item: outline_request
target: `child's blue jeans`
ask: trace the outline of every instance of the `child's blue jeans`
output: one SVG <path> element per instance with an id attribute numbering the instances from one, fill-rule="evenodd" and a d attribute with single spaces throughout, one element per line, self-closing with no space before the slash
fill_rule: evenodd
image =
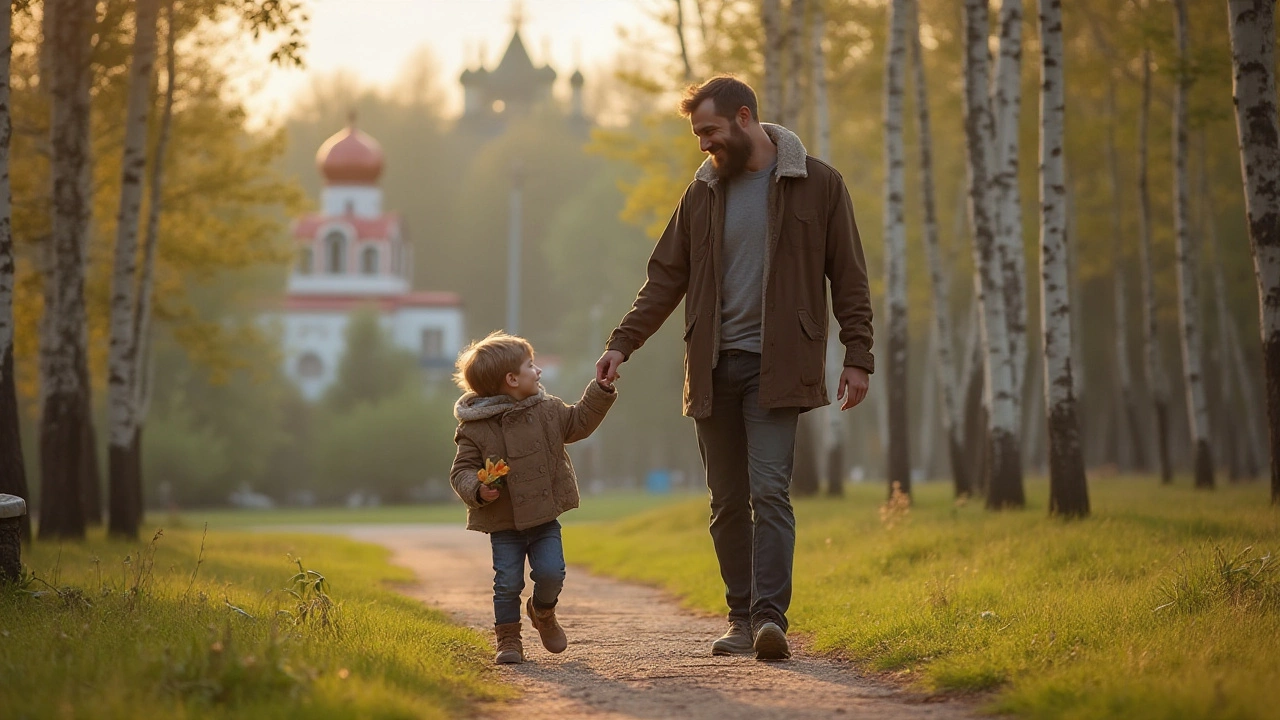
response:
<path id="1" fill-rule="evenodd" d="M 528 558 L 531 578 L 534 584 L 533 595 L 535 607 L 546 608 L 555 606 L 566 575 L 566 568 L 561 537 L 561 526 L 557 520 L 523 530 L 510 530 L 494 532 L 490 536 L 495 577 L 493 601 L 496 625 L 518 622 L 521 617 L 521 593 L 524 587 L 525 558 Z"/>

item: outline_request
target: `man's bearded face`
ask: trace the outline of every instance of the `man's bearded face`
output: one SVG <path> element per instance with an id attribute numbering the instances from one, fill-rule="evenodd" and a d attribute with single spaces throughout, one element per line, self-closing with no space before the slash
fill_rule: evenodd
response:
<path id="1" fill-rule="evenodd" d="M 744 171 L 751 156 L 753 148 L 749 135 L 731 119 L 728 125 L 728 134 L 722 142 L 712 142 L 706 151 L 711 156 L 714 169 L 721 181 L 727 181 L 739 175 Z"/>

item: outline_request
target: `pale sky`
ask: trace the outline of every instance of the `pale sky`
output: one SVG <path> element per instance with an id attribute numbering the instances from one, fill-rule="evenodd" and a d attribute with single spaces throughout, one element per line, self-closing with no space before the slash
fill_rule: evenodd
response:
<path id="1" fill-rule="evenodd" d="M 307 86 L 310 75 L 345 70 L 369 84 L 384 86 L 395 80 L 408 58 L 425 45 L 445 75 L 443 82 L 453 113 L 461 108 L 461 88 L 456 81 L 465 66 L 474 66 L 483 46 L 487 67 L 494 68 L 511 37 L 513 9 L 521 5 L 524 18 L 521 35 L 536 66 L 550 62 L 558 73 L 557 84 L 565 82 L 579 62 L 585 69 L 613 60 L 621 46 L 618 28 L 624 27 L 648 36 L 660 36 L 663 31 L 649 13 L 660 5 L 656 0 L 477 0 L 305 0 L 310 18 L 304 70 L 286 69 L 255 62 L 253 71 L 243 84 L 250 121 L 257 125 L 279 116 L 299 91 Z M 269 49 L 253 49 L 265 58 Z"/>

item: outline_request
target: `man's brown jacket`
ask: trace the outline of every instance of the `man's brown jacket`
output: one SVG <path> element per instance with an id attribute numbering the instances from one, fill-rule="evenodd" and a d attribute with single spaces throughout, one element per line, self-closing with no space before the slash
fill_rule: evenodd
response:
<path id="1" fill-rule="evenodd" d="M 825 348 L 827 332 L 827 283 L 829 279 L 834 316 L 840 326 L 839 339 L 845 350 L 843 364 L 874 372 L 872 314 L 866 265 L 849 195 L 840 174 L 825 162 L 808 156 L 798 136 L 778 125 L 761 125 L 777 147 L 777 168 L 770 189 L 762 304 L 760 406 L 816 408 L 829 403 L 825 380 Z M 683 411 L 688 417 L 703 418 L 711 416 L 712 374 L 719 352 L 725 194 L 709 158 L 699 169 L 649 259 L 646 279 L 631 309 L 611 335 L 606 346 L 629 358 L 662 324 L 684 298 L 685 377 Z"/>

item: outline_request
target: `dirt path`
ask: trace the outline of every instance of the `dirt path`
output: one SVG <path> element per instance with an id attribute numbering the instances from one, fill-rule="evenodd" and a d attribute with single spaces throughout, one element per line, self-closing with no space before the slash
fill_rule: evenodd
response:
<path id="1" fill-rule="evenodd" d="M 480 719 L 554 720 L 711 719 L 802 720 L 821 718 L 945 719 L 978 717 L 973 704 L 954 700 L 938 702 L 859 675 L 852 665 L 810 654 L 793 639 L 794 659 L 779 663 L 760 662 L 748 657 L 711 657 L 709 643 L 723 632 L 725 621 L 691 614 L 658 590 L 599 577 L 571 565 L 558 612 L 571 644 L 560 656 L 547 653 L 525 621 L 525 644 L 528 663 L 503 667 L 501 673 L 525 692 L 514 702 L 482 707 Z M 391 548 L 394 563 L 412 568 L 421 581 L 407 593 L 452 615 L 459 622 L 488 631 L 492 628 L 492 571 L 487 537 L 455 527 L 382 525 L 323 529 Z"/>

